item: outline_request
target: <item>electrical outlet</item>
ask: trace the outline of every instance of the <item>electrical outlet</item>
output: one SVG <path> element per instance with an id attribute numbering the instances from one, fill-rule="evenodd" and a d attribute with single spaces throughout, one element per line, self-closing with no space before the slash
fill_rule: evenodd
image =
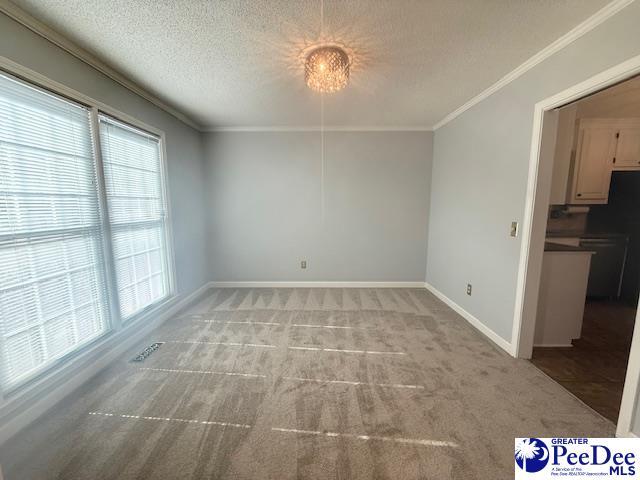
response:
<path id="1" fill-rule="evenodd" d="M 306 260 L 302 260 L 301 263 L 301 269 L 306 269 L 307 267 L 307 262 Z"/>
<path id="2" fill-rule="evenodd" d="M 467 295 L 471 296 L 472 292 L 472 286 L 471 284 L 467 284 L 467 286 L 466 291 Z"/>

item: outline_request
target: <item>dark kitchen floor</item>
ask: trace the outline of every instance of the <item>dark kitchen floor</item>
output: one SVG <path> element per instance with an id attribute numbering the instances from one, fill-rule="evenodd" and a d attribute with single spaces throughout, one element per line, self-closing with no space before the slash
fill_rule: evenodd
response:
<path id="1" fill-rule="evenodd" d="M 574 346 L 569 348 L 550 348 L 536 347 L 533 352 L 532 363 L 606 418 L 616 423 L 618 417 L 636 312 L 636 307 L 618 302 L 599 300 L 594 300 L 586 302 L 582 338 L 573 341 Z"/>

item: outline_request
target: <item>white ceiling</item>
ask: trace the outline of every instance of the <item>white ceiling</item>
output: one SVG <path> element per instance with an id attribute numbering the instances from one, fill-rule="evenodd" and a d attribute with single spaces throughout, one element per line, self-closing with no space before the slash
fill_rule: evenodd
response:
<path id="1" fill-rule="evenodd" d="M 311 127 L 321 124 L 320 96 L 307 89 L 300 66 L 303 51 L 320 39 L 321 0 L 13 0 L 19 6 L 169 104 L 174 106 L 205 128 L 234 127 Z M 607 4 L 609 0 L 324 0 L 324 38 L 346 46 L 354 61 L 351 82 L 346 90 L 325 97 L 324 124 L 332 127 L 428 128 Z"/>

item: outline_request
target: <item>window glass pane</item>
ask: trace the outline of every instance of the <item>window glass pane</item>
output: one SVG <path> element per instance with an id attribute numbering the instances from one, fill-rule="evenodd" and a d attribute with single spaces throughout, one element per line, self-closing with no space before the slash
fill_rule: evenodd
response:
<path id="1" fill-rule="evenodd" d="M 21 384 L 60 358 L 105 333 L 109 326 L 102 250 L 101 224 L 89 109 L 28 85 L 7 75 L 0 74 L 0 367 L 0 385 L 6 390 Z"/>
<path id="2" fill-rule="evenodd" d="M 159 138 L 114 120 L 102 114 L 99 119 L 101 145 L 107 195 L 107 201 L 112 232 L 111 236 L 121 317 L 126 321 L 144 309 L 167 297 L 169 293 L 169 274 L 166 247 L 166 204 L 163 181 Z"/>

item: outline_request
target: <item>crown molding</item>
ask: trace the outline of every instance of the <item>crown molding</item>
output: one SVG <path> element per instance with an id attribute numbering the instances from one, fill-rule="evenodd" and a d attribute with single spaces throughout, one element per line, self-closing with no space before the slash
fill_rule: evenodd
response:
<path id="1" fill-rule="evenodd" d="M 166 103 L 117 71 L 99 59 L 91 53 L 75 44 L 71 41 L 8 0 L 0 0 L 0 12 L 4 14 L 67 52 L 105 75 L 129 90 L 163 110 L 194 129 L 201 131 L 202 127 L 184 114 Z"/>
<path id="2" fill-rule="evenodd" d="M 422 126 L 326 126 L 322 127 L 318 126 L 229 126 L 225 127 L 210 127 L 202 129 L 203 132 L 213 133 L 218 132 L 322 132 L 320 131 L 329 132 L 430 132 L 434 130 L 430 127 Z"/>
<path id="3" fill-rule="evenodd" d="M 533 56 L 485 90 L 446 116 L 432 127 L 434 131 L 445 125 L 456 118 L 469 109 L 482 101 L 515 80 L 534 67 L 549 57 L 553 55 L 595 28 L 636 0 L 614 0 L 583 22 Z"/>

